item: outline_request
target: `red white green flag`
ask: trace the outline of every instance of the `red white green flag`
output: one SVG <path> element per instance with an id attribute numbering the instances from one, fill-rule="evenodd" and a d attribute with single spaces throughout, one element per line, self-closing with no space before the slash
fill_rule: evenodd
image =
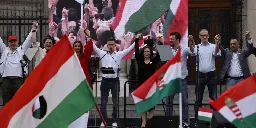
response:
<path id="1" fill-rule="evenodd" d="M 200 107 L 198 113 L 198 119 L 204 121 L 211 122 L 213 110 L 209 108 L 204 108 Z"/>
<path id="2" fill-rule="evenodd" d="M 0 128 L 54 128 L 67 128 L 71 123 L 93 107 L 94 107 L 96 103 L 91 89 L 89 86 L 76 54 L 72 48 L 68 40 L 67 36 L 64 36 L 51 50 L 29 76 L 25 82 L 12 99 L 12 100 L 5 105 L 0 111 Z"/>
<path id="3" fill-rule="evenodd" d="M 120 0 L 119 5 L 119 7 L 114 21 L 112 24 L 112 28 L 115 32 L 116 37 L 119 38 L 124 34 L 128 33 L 126 32 L 131 32 L 135 33 L 146 27 L 151 24 L 155 21 L 161 16 L 169 9 L 171 0 Z"/>
<path id="4" fill-rule="evenodd" d="M 132 93 L 132 96 L 136 105 L 136 110 L 138 114 L 140 114 L 148 110 L 156 105 L 163 99 L 166 97 L 180 92 L 181 76 L 181 50 L 179 49 L 176 55 L 168 62 L 164 65 L 157 71 L 147 80 L 138 88 Z"/>
<path id="5" fill-rule="evenodd" d="M 255 75 L 246 79 L 235 85 L 234 85 L 219 96 L 218 99 L 214 101 L 210 100 L 210 104 L 222 114 L 226 119 L 232 123 L 238 128 L 255 128 L 256 126 L 256 106 L 255 102 L 256 96 L 256 75 Z"/>

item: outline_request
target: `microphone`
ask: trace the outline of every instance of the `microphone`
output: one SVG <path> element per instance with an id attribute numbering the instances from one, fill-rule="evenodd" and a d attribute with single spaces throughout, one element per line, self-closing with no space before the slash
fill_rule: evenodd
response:
<path id="1" fill-rule="evenodd" d="M 110 55 L 117 65 L 118 67 L 118 73 L 120 70 L 119 65 L 113 57 L 114 56 Z"/>

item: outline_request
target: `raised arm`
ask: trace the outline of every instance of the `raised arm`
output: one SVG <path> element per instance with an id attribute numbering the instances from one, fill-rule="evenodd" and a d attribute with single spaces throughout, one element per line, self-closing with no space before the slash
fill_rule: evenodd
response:
<path id="1" fill-rule="evenodd" d="M 246 31 L 246 38 L 248 50 L 247 48 L 246 53 L 246 57 L 247 57 L 254 53 L 253 41 L 252 40 L 250 36 L 250 32 L 248 31 Z"/>
<path id="2" fill-rule="evenodd" d="M 136 38 L 135 41 L 135 57 L 138 62 L 141 58 L 139 48 L 139 38 Z"/>
<path id="3" fill-rule="evenodd" d="M 23 42 L 22 46 L 21 46 L 23 51 L 25 52 L 26 50 L 32 46 L 32 44 L 33 42 L 33 45 L 37 45 L 35 39 L 36 41 L 35 37 L 36 39 L 36 32 L 38 27 L 38 23 L 37 22 L 33 22 L 32 29 L 31 31 L 24 42 Z M 32 38 L 33 36 L 33 40 Z"/>
<path id="4" fill-rule="evenodd" d="M 135 45 L 135 43 L 133 43 L 130 47 L 120 52 L 121 55 L 121 59 L 122 58 L 125 56 L 134 49 Z"/>
<path id="5" fill-rule="evenodd" d="M 84 47 L 84 55 L 86 58 L 86 60 L 89 60 L 93 51 L 93 42 L 91 38 L 86 44 Z"/>
<path id="6" fill-rule="evenodd" d="M 6 47 L 6 46 L 3 42 L 2 38 L 0 36 L 0 53 L 2 54 L 4 50 Z"/>
<path id="7" fill-rule="evenodd" d="M 102 50 L 99 49 L 95 44 L 94 42 L 93 45 L 93 49 L 100 58 L 103 57 L 106 52 Z"/>
<path id="8" fill-rule="evenodd" d="M 221 55 L 224 56 L 226 55 L 226 50 L 228 49 L 224 49 L 221 44 L 219 47 L 221 51 Z"/>
<path id="9" fill-rule="evenodd" d="M 217 55 L 219 52 L 219 47 L 221 38 L 219 34 L 217 35 L 216 35 L 214 39 L 215 39 L 215 49 L 214 56 L 218 56 Z"/>

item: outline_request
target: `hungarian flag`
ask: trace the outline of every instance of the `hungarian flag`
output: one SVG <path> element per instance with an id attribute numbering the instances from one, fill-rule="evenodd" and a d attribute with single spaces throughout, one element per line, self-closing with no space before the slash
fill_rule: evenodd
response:
<path id="1" fill-rule="evenodd" d="M 169 8 L 169 7 L 171 0 L 120 0 L 119 5 L 119 6 L 115 19 L 112 24 L 112 29 L 113 29 L 115 33 L 117 38 L 121 37 L 124 33 L 131 32 L 135 33 L 151 24 L 166 12 Z"/>
<path id="2" fill-rule="evenodd" d="M 213 110 L 208 108 L 204 108 L 200 107 L 198 113 L 198 119 L 201 120 L 209 122 L 211 122 Z"/>
<path id="3" fill-rule="evenodd" d="M 164 65 L 158 70 L 148 79 L 133 92 L 132 91 L 132 96 L 134 101 L 136 105 L 136 110 L 138 114 L 140 114 L 148 110 L 158 104 L 160 101 L 166 97 L 180 92 L 181 78 L 181 50 L 179 49 L 176 55 L 168 62 Z"/>
<path id="4" fill-rule="evenodd" d="M 41 62 L 33 71 L 26 80 L 22 86 L 17 92 L 10 102 L 7 103 L 0 111 L 0 127 L 3 128 L 51 128 L 55 127 L 62 128 L 67 128 L 71 123 L 93 107 L 94 107 L 96 103 L 91 89 L 89 86 L 83 71 L 81 67 L 77 56 L 71 46 L 67 36 L 63 36 L 61 40 L 49 51 L 45 57 Z"/>
<path id="5" fill-rule="evenodd" d="M 170 36 L 169 36 L 171 32 L 178 32 L 182 35 L 181 44 L 182 47 L 186 45 L 187 47 L 187 43 L 188 39 L 187 40 L 188 34 L 188 0 L 171 0 L 170 7 L 169 5 L 169 10 L 167 14 L 165 22 L 163 27 L 165 42 L 169 44 L 170 40 Z"/>
<path id="6" fill-rule="evenodd" d="M 246 79 L 235 85 L 234 85 L 223 93 L 214 101 L 210 100 L 210 104 L 218 111 L 229 121 L 234 124 L 237 128 L 255 128 L 256 126 L 256 106 L 255 102 L 256 96 L 256 75 L 255 75 Z"/>

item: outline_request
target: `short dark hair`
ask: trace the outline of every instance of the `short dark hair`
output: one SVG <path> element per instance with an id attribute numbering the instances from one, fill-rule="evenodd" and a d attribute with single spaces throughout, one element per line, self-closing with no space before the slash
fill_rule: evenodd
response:
<path id="1" fill-rule="evenodd" d="M 43 45 L 47 39 L 48 39 L 52 40 L 52 44 L 55 45 L 56 41 L 55 41 L 54 37 L 53 37 L 49 35 L 47 35 L 43 41 Z"/>
<path id="2" fill-rule="evenodd" d="M 170 33 L 170 36 L 173 35 L 175 35 L 176 40 L 180 39 L 179 40 L 180 42 L 181 38 L 181 34 L 178 32 L 174 32 Z"/>
<path id="3" fill-rule="evenodd" d="M 108 37 L 108 41 L 112 41 L 116 42 L 116 39 L 114 37 L 110 37 L 109 39 Z"/>

